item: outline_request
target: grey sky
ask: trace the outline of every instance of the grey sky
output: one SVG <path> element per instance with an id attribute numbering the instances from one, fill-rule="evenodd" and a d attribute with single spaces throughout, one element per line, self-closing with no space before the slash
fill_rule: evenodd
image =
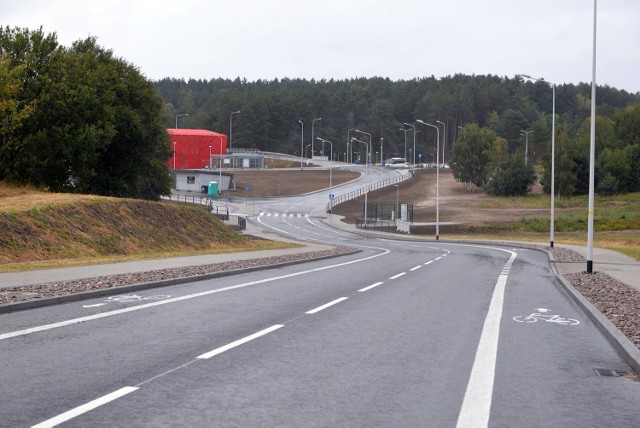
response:
<path id="1" fill-rule="evenodd" d="M 2 0 L 0 24 L 56 32 L 61 43 L 67 45 L 89 35 L 96 36 L 100 44 L 139 68 L 148 77 L 155 80 L 165 77 L 207 79 L 240 77 L 249 80 L 281 78 L 332 79 L 379 76 L 394 80 L 430 76 L 441 77 L 457 73 L 508 76 L 523 73 L 558 83 L 591 82 L 593 0 L 386 0 L 325 0 L 317 1 L 295 0 L 91 0 Z M 640 90 L 640 0 L 601 0 L 598 5 L 597 82 L 636 93 Z"/>

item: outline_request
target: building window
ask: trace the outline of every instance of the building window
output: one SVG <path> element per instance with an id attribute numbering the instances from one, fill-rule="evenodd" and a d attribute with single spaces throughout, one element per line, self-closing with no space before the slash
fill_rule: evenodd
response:
<path id="1" fill-rule="evenodd" d="M 195 184 L 195 176 L 187 176 L 187 184 Z"/>

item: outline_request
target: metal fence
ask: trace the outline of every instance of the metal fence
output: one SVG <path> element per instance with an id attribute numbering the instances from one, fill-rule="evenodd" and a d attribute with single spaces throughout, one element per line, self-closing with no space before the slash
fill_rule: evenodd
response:
<path id="1" fill-rule="evenodd" d="M 369 192 L 400 183 L 412 177 L 412 174 L 407 173 L 390 179 L 368 185 L 364 187 L 348 193 L 339 195 L 336 195 L 332 203 L 330 202 L 326 204 L 326 212 L 330 212 L 331 208 L 343 203 L 364 195 Z"/>
<path id="2" fill-rule="evenodd" d="M 191 196 L 183 195 L 170 195 L 168 196 L 161 196 L 162 199 L 166 200 L 207 206 L 208 211 L 223 221 L 226 225 L 244 230 L 246 229 L 246 218 L 239 216 L 230 214 L 228 207 L 224 206 L 214 205 L 212 201 L 205 197 L 190 195 Z"/>

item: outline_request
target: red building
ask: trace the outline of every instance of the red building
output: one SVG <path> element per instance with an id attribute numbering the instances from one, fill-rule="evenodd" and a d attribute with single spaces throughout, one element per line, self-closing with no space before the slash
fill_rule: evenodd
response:
<path id="1" fill-rule="evenodd" d="M 218 161 L 219 155 L 225 155 L 227 152 L 227 136 L 225 135 L 206 130 L 188 129 L 167 129 L 171 142 L 174 154 L 169 161 L 169 167 L 173 169 L 193 169 L 208 168 L 211 162 L 215 165 Z"/>

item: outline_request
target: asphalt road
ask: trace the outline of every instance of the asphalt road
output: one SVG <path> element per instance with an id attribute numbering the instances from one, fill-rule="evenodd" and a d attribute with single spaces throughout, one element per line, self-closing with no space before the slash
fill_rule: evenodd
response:
<path id="1" fill-rule="evenodd" d="M 533 426 L 638 426 L 640 422 L 640 383 L 620 376 L 601 376 L 596 370 L 626 372 L 631 371 L 589 320 L 557 286 L 545 253 L 520 248 L 388 240 L 333 229 L 313 217 L 270 214 L 251 219 L 274 232 L 309 240 L 359 246 L 364 251 L 349 256 L 141 292 L 138 298 L 105 298 L 0 315 L 0 426 L 113 426 Z"/>

